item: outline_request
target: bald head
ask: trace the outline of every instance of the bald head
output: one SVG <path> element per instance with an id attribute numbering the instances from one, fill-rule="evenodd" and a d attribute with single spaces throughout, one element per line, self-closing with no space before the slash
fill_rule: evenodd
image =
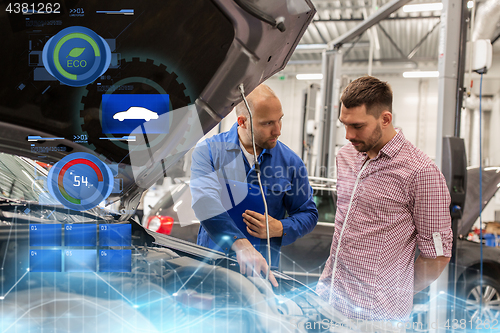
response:
<path id="1" fill-rule="evenodd" d="M 257 156 L 264 149 L 272 149 L 277 143 L 278 138 L 281 133 L 281 128 L 283 113 L 281 104 L 278 97 L 275 94 L 267 85 L 261 84 L 246 97 L 252 113 L 256 150 Z M 238 125 L 238 133 L 240 141 L 250 154 L 253 152 L 250 120 L 249 114 L 243 101 L 235 107 Z"/>
<path id="2" fill-rule="evenodd" d="M 261 84 L 255 88 L 246 98 L 250 108 L 253 113 L 255 109 L 255 105 L 270 98 L 278 98 L 274 92 L 270 87 L 265 84 Z M 248 111 L 245 105 L 244 100 L 235 107 L 235 110 L 237 117 L 242 116 L 248 117 Z"/>

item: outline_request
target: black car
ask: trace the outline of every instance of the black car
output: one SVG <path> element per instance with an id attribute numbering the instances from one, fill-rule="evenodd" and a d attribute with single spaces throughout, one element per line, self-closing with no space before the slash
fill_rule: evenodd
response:
<path id="1" fill-rule="evenodd" d="M 279 287 L 273 289 L 265 279 L 241 276 L 236 259 L 188 242 L 147 230 L 131 218 L 143 191 L 156 182 L 207 132 L 217 124 L 241 99 L 239 87 L 242 83 L 246 94 L 285 66 L 315 12 L 310 0 L 278 1 L 106 1 L 64 1 L 36 6 L 8 4 L 0 13 L 2 40 L 0 74 L 0 255 L 0 332 L 167 332 L 234 331 L 243 332 L 306 331 L 307 324 L 324 322 L 337 323 L 345 319 L 299 282 L 276 271 Z"/>
<path id="2" fill-rule="evenodd" d="M 457 266 L 457 293 L 459 300 L 464 300 L 458 304 L 466 311 L 468 318 L 479 318 L 479 309 L 481 308 L 484 317 L 491 320 L 500 320 L 500 248 L 487 246 L 484 240 L 482 246 L 483 276 L 480 275 L 481 255 L 480 243 L 468 240 L 468 233 L 479 218 L 479 213 L 492 199 L 500 187 L 500 167 L 486 167 L 482 172 L 483 182 L 482 180 L 483 202 L 480 210 L 479 193 L 480 185 L 479 176 L 479 167 L 470 167 L 467 173 L 467 185 L 466 202 L 462 219 L 458 221 Z"/>

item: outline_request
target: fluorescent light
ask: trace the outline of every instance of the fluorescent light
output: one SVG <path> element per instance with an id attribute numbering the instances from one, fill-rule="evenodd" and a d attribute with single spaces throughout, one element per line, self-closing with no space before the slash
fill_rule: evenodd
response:
<path id="1" fill-rule="evenodd" d="M 297 74 L 296 77 L 297 80 L 321 80 L 323 77 L 323 75 L 321 74 Z"/>
<path id="2" fill-rule="evenodd" d="M 469 9 L 473 8 L 474 4 L 474 1 L 470 0 L 472 1 L 468 1 L 467 4 L 467 8 Z"/>
<path id="3" fill-rule="evenodd" d="M 296 50 L 303 50 L 320 49 L 325 49 L 327 48 L 327 44 L 299 44 L 298 46 L 297 44 Z"/>
<path id="4" fill-rule="evenodd" d="M 433 11 L 438 11 L 443 9 L 443 4 L 441 3 L 421 3 L 423 4 L 419 4 L 407 5 L 403 6 L 403 11 L 407 13 L 412 12 Z"/>
<path id="5" fill-rule="evenodd" d="M 439 77 L 439 71 L 413 71 L 411 72 L 404 72 L 403 75 L 404 78 L 428 78 Z"/>

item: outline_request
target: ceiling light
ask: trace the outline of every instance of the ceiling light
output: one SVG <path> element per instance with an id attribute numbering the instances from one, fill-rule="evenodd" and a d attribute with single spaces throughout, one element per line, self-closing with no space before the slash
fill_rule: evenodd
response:
<path id="1" fill-rule="evenodd" d="M 404 78 L 430 78 L 439 77 L 439 71 L 412 71 L 410 72 L 404 72 L 403 75 Z"/>
<path id="2" fill-rule="evenodd" d="M 467 4 L 467 8 L 469 9 L 473 8 L 474 4 L 474 1 L 470 0 L 472 1 L 468 1 Z"/>
<path id="3" fill-rule="evenodd" d="M 325 49 L 327 48 L 327 44 L 299 44 L 298 46 L 297 44 L 296 50 L 303 50 L 320 49 Z"/>
<path id="4" fill-rule="evenodd" d="M 297 74 L 296 77 L 297 80 L 320 80 L 323 78 L 323 74 Z"/>
<path id="5" fill-rule="evenodd" d="M 441 3 L 421 3 L 423 4 L 419 4 L 407 5 L 403 6 L 403 11 L 407 13 L 412 12 L 433 11 L 438 11 L 443 9 L 443 4 Z"/>

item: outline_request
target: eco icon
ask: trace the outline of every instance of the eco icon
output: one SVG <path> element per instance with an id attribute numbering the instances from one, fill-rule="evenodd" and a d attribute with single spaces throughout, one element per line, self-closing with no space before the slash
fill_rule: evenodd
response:
<path id="1" fill-rule="evenodd" d="M 75 58 L 80 56 L 85 50 L 85 48 L 82 48 L 76 47 L 72 49 L 66 57 L 66 58 L 71 57 Z"/>
<path id="2" fill-rule="evenodd" d="M 91 30 L 84 27 L 74 26 L 62 30 L 50 39 L 45 45 L 42 54 L 43 62 L 44 66 L 48 72 L 62 83 L 71 86 L 76 87 L 85 86 L 93 82 L 107 70 L 111 61 L 111 54 L 110 47 L 104 39 Z"/>

